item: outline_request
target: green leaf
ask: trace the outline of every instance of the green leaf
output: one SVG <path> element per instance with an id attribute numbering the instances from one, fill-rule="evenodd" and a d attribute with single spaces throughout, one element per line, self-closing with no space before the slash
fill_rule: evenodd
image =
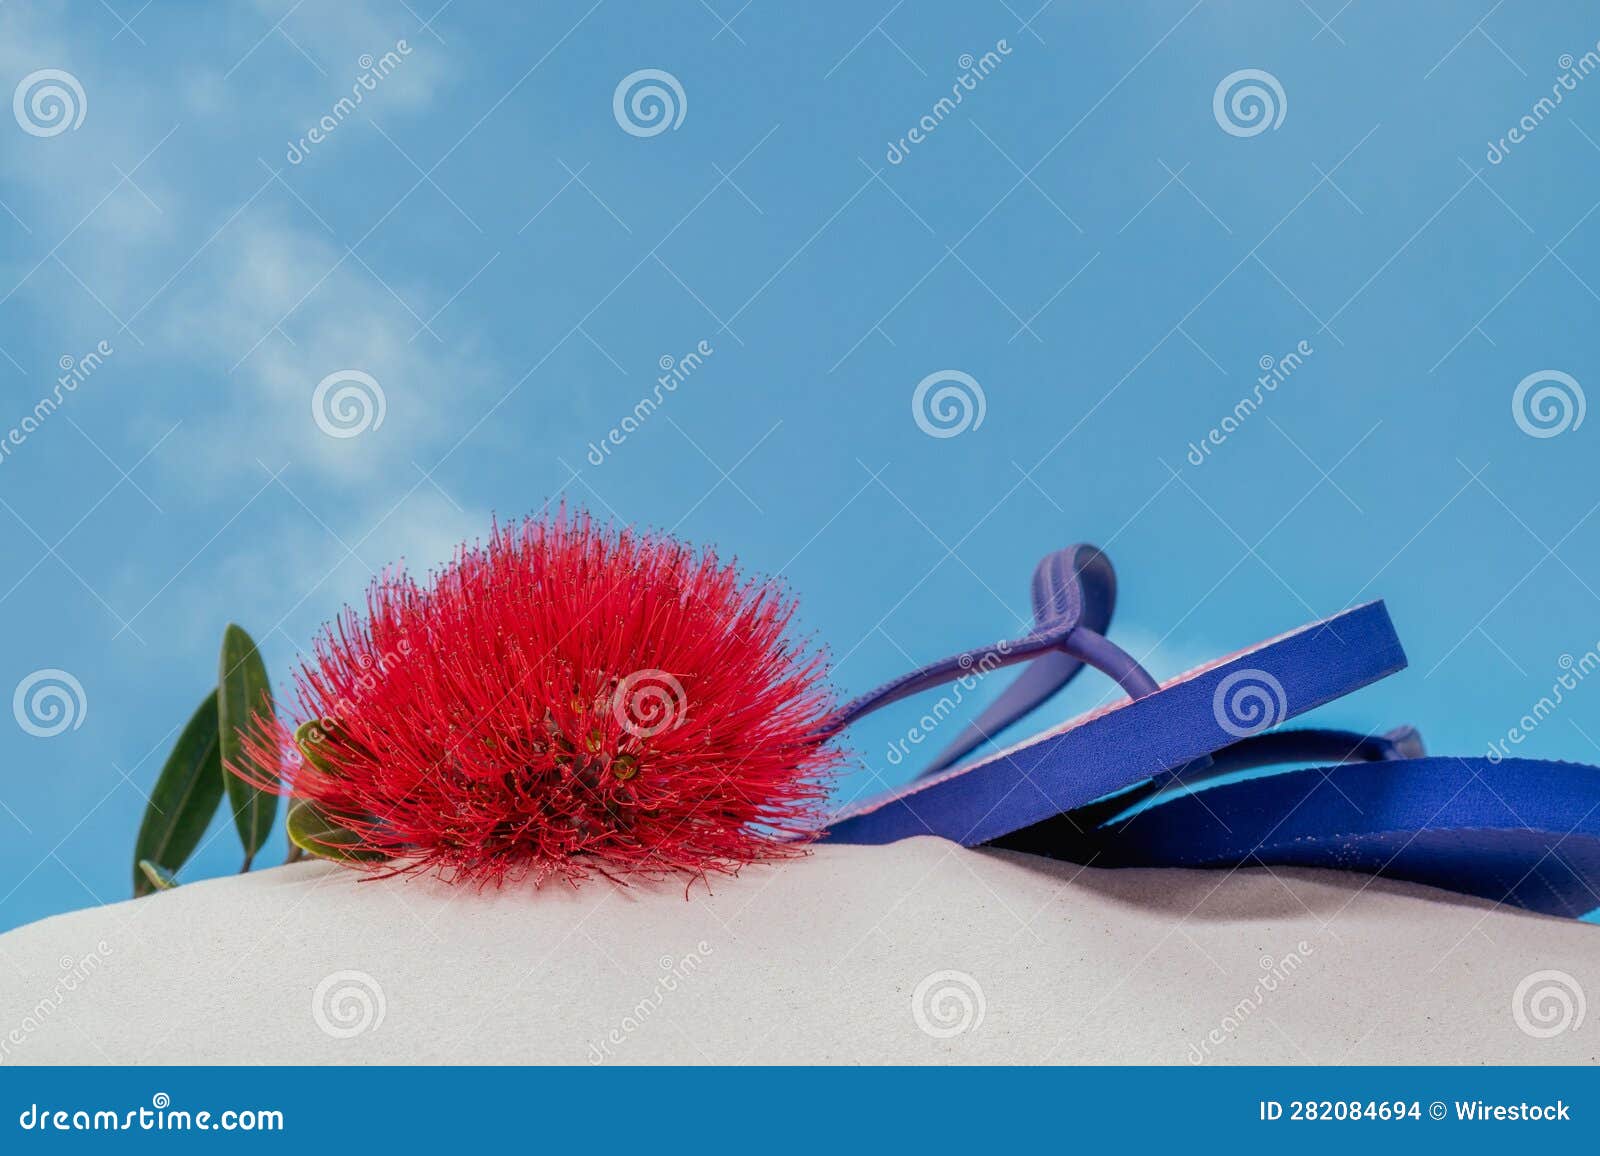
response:
<path id="1" fill-rule="evenodd" d="M 140 859 L 137 864 L 137 871 L 145 882 L 147 891 L 161 891 L 173 889 L 179 885 L 173 873 L 147 859 Z"/>
<path id="2" fill-rule="evenodd" d="M 313 719 L 300 724 L 295 731 L 294 738 L 296 745 L 306 762 L 321 773 L 331 775 L 337 773 L 327 760 L 325 755 L 330 738 L 321 719 Z"/>
<path id="3" fill-rule="evenodd" d="M 344 771 L 330 759 L 330 755 L 337 756 L 342 763 L 352 756 L 374 759 L 370 751 L 350 736 L 342 723 L 335 719 L 311 719 L 299 725 L 294 733 L 294 741 L 305 761 L 322 774 L 338 778 L 344 777 Z"/>
<path id="4" fill-rule="evenodd" d="M 220 748 L 223 764 L 249 768 L 263 780 L 277 780 L 278 767 L 262 767 L 244 753 L 241 729 L 251 726 L 253 717 L 267 723 L 273 716 L 271 692 L 265 666 L 252 639 L 241 627 L 231 623 L 225 630 L 221 651 L 218 695 Z M 277 810 L 277 797 L 230 773 L 224 773 L 230 804 L 245 853 L 243 870 L 248 870 L 256 854 L 269 837 Z"/>
<path id="5" fill-rule="evenodd" d="M 135 845 L 134 895 L 138 897 L 158 888 L 146 867 L 170 873 L 182 867 L 199 843 L 220 802 L 224 788 L 219 743 L 217 694 L 210 691 L 183 729 L 152 790 Z"/>
<path id="6" fill-rule="evenodd" d="M 292 843 L 307 853 L 325 859 L 352 862 L 382 862 L 387 856 L 361 847 L 358 835 L 337 823 L 307 800 L 297 799 L 290 804 L 286 826 L 288 836 Z"/>

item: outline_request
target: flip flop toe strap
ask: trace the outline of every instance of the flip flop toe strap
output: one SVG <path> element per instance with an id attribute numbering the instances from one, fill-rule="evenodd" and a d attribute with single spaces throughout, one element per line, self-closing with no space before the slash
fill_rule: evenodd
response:
<path id="1" fill-rule="evenodd" d="M 1105 637 L 1115 606 L 1117 580 L 1109 559 L 1097 547 L 1081 544 L 1051 553 L 1036 566 L 1032 579 L 1033 629 L 1024 637 L 966 651 L 932 663 L 889 682 L 847 704 L 824 726 L 825 734 L 834 734 L 866 715 L 921 692 L 957 680 L 980 678 L 1001 668 L 1026 662 L 1029 667 L 976 719 L 967 725 L 922 773 L 928 775 L 945 769 L 1037 708 L 1064 688 L 1087 665 L 1109 675 L 1133 700 L 1158 690 L 1158 684 L 1132 657 Z"/>

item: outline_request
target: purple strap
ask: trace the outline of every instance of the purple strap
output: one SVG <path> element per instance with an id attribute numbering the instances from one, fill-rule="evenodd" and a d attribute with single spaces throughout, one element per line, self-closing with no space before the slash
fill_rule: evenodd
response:
<path id="1" fill-rule="evenodd" d="M 1022 638 L 959 653 L 906 674 L 850 702 L 830 719 L 823 730 L 830 736 L 869 713 L 936 686 L 975 674 L 979 676 L 1025 661 L 1031 664 L 978 718 L 966 726 L 921 774 L 925 776 L 944 770 L 1054 696 L 1087 665 L 1108 674 L 1134 700 L 1158 690 L 1158 684 L 1131 656 L 1104 637 L 1115 606 L 1116 578 L 1108 557 L 1096 547 L 1080 544 L 1049 554 L 1036 566 L 1031 583 L 1035 627 Z"/>

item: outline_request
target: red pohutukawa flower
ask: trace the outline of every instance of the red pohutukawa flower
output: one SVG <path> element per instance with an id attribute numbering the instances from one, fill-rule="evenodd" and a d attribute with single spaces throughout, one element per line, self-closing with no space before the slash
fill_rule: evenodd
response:
<path id="1" fill-rule="evenodd" d="M 818 735 L 834 704 L 821 657 L 788 636 L 795 605 L 772 582 L 744 581 L 734 567 L 668 538 L 607 529 L 564 514 L 495 529 L 486 545 L 466 547 L 425 585 L 391 572 L 372 583 L 365 617 L 349 609 L 324 631 L 296 677 L 304 724 L 289 781 L 277 785 L 249 768 L 275 766 L 295 742 L 285 724 L 258 729 L 234 773 L 311 805 L 333 828 L 327 844 L 343 858 L 387 859 L 396 868 L 442 867 L 454 877 L 491 881 L 520 876 L 732 871 L 747 861 L 795 852 L 815 833 L 827 782 L 840 757 Z"/>

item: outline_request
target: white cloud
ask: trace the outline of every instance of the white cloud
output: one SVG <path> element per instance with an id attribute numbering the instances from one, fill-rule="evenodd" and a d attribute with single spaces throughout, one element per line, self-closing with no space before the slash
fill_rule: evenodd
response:
<path id="1" fill-rule="evenodd" d="M 187 350 L 206 370 L 205 390 L 234 396 L 237 404 L 218 406 L 214 395 L 197 401 L 199 417 L 187 436 L 217 471 L 254 467 L 257 458 L 276 467 L 287 459 L 348 483 L 380 481 L 389 493 L 395 477 L 411 475 L 413 460 L 430 467 L 456 438 L 455 400 L 484 394 L 491 375 L 486 367 L 441 346 L 427 333 L 412 340 L 420 324 L 394 296 L 402 297 L 419 315 L 430 309 L 422 289 L 408 284 L 384 284 L 324 234 L 282 224 L 240 219 L 219 239 L 206 264 L 214 271 L 175 293 L 162 313 L 162 343 Z M 356 369 L 376 379 L 385 401 L 381 423 L 347 439 L 330 436 L 316 423 L 311 405 L 316 387 L 329 373 Z"/>
<path id="2" fill-rule="evenodd" d="M 0 322 L 29 329 L 50 355 L 80 352 L 107 336 L 118 349 L 116 386 L 149 397 L 149 404 L 124 407 L 139 439 L 151 444 L 181 418 L 181 426 L 148 465 L 201 501 L 215 497 L 224 507 L 213 530 L 268 478 L 264 470 L 289 465 L 282 479 L 346 543 L 362 542 L 356 559 L 278 486 L 263 494 L 135 623 L 210 635 L 216 622 L 234 616 L 264 634 L 281 618 L 302 638 L 344 601 L 359 601 L 372 569 L 403 558 L 418 573 L 446 560 L 459 543 L 487 531 L 488 511 L 458 508 L 423 478 L 412 462 L 431 468 L 504 388 L 502 376 L 469 345 L 414 334 L 446 297 L 435 285 L 409 282 L 383 265 L 387 287 L 334 237 L 280 185 L 268 186 L 236 218 L 228 219 L 268 173 L 249 162 L 242 173 L 213 169 L 205 155 L 218 134 L 259 143 L 260 156 L 279 158 L 283 140 L 308 127 L 298 120 L 349 93 L 364 54 L 380 56 L 405 37 L 411 50 L 361 107 L 385 123 L 426 107 L 450 72 L 447 50 L 402 5 L 307 5 L 290 15 L 283 28 L 327 73 L 322 77 L 282 35 L 270 34 L 230 78 L 223 75 L 291 6 L 285 2 L 218 10 L 203 39 L 212 49 L 178 72 L 128 67 L 129 37 L 84 34 L 94 16 L 57 7 L 0 6 L 0 74 L 6 100 L 20 77 L 40 68 L 65 68 L 80 78 L 89 99 L 83 127 L 50 140 L 0 133 L 0 193 L 31 227 L 0 293 L 12 288 L 60 238 L 74 232 L 59 252 L 88 289 L 48 259 L 0 307 Z M 326 375 L 349 368 L 371 374 L 385 393 L 384 422 L 354 438 L 331 438 L 312 417 L 312 392 Z M 171 578 L 171 563 L 140 556 L 125 559 L 130 585 L 147 595 Z M 176 123 L 179 129 L 133 178 L 105 196 Z M 118 329 L 107 308 L 129 318 L 144 347 Z M 0 231 L 16 228 L 0 213 Z"/>

